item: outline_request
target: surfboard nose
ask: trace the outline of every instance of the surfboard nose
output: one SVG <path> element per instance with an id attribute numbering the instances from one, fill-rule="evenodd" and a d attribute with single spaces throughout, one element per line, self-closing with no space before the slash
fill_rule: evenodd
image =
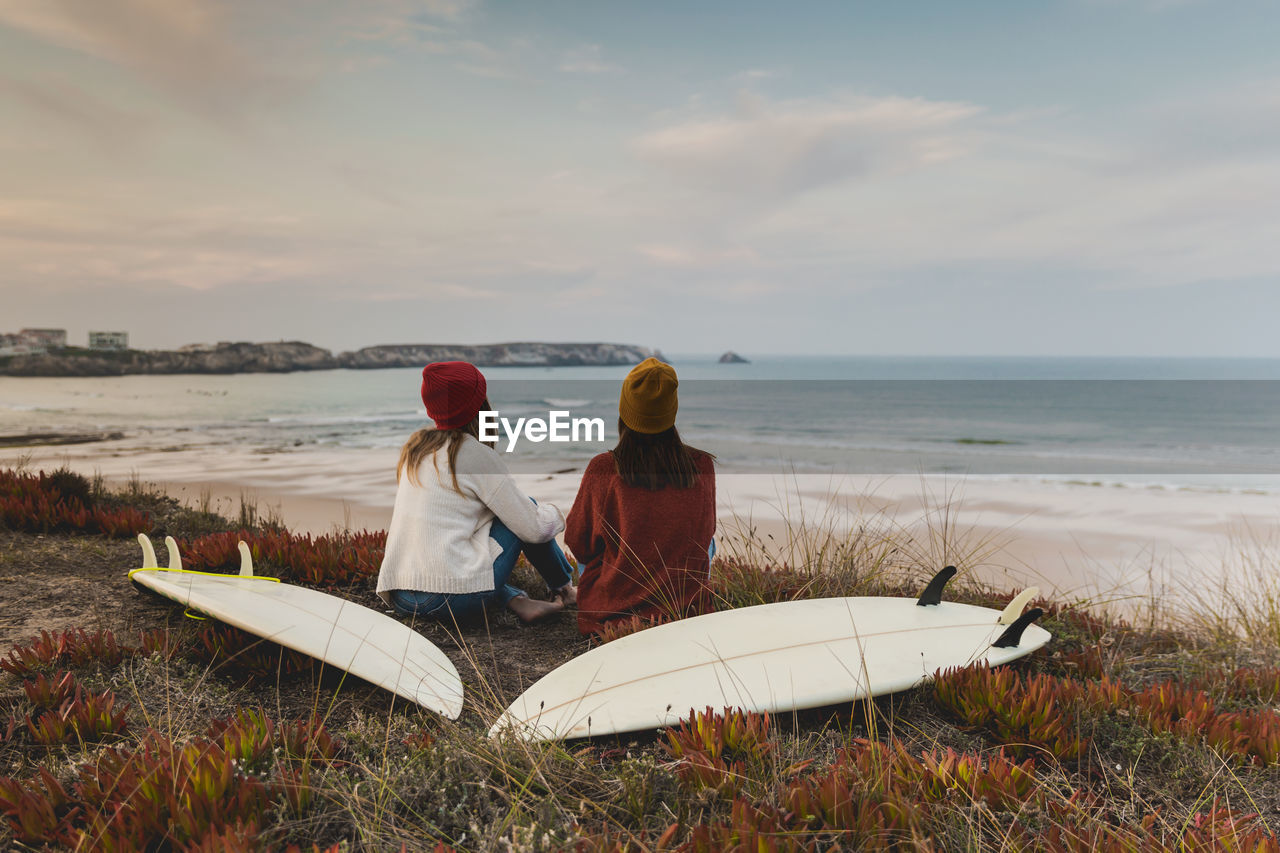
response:
<path id="1" fill-rule="evenodd" d="M 461 714 L 463 707 L 463 702 L 461 692 L 454 695 L 440 697 L 443 707 L 442 712 L 445 717 L 451 720 L 456 720 Z"/>

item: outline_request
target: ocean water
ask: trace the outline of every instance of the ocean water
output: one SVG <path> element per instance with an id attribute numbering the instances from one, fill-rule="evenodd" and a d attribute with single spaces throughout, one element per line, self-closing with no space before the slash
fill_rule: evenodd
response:
<path id="1" fill-rule="evenodd" d="M 745 365 L 720 365 L 708 356 L 672 356 L 681 379 L 679 428 L 688 442 L 717 454 L 722 470 L 846 474 L 941 474 L 1183 489 L 1280 493 L 1280 360 L 760 357 Z M 385 451 L 392 466 L 396 450 L 412 431 L 428 424 L 418 398 L 418 369 L 217 376 L 138 376 L 97 379 L 0 378 L 0 435 L 32 431 L 123 432 L 126 438 L 94 447 L 126 454 L 159 451 L 204 458 L 215 478 L 219 449 L 281 454 Z M 568 410 L 574 417 L 601 418 L 606 425 L 605 442 L 560 443 L 520 441 L 509 457 L 513 470 L 552 473 L 579 469 L 591 455 L 613 445 L 619 384 L 629 368 L 486 368 L 491 402 L 504 418 L 545 417 L 550 409 Z"/>

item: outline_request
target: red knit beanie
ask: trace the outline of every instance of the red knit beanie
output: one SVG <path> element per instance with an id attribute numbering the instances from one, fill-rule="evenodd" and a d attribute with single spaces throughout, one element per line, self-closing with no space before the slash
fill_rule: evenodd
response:
<path id="1" fill-rule="evenodd" d="M 430 363 L 424 367 L 421 395 L 426 410 L 438 429 L 457 429 L 465 426 L 478 416 L 487 395 L 486 379 L 474 365 L 460 361 Z"/>

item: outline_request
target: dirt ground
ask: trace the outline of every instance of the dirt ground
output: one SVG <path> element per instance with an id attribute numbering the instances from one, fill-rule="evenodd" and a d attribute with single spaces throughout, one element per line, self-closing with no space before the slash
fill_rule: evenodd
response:
<path id="1" fill-rule="evenodd" d="M 26 645 L 41 632 L 81 628 L 90 631 L 109 629 L 121 643 L 133 642 L 139 632 L 156 628 L 172 628 L 185 638 L 193 638 L 199 623 L 185 617 L 181 607 L 128 581 L 127 572 L 141 563 L 140 548 L 131 540 L 107 540 L 100 536 L 40 535 L 0 531 L 0 657 L 15 645 Z M 457 629 L 434 623 L 413 625 L 448 655 L 460 673 L 468 697 L 464 714 L 493 721 L 498 712 L 538 678 L 588 648 L 588 642 L 578 634 L 574 611 L 564 611 L 535 626 L 523 626 L 509 611 L 490 607 L 484 621 Z M 392 694 L 331 669 L 324 673 L 292 675 L 277 683 L 265 685 L 246 682 L 242 676 L 214 672 L 230 688 L 241 692 L 241 700 L 271 708 L 311 709 L 322 699 L 330 717 L 392 706 Z M 367 590 L 348 591 L 345 597 L 376 610 L 385 610 L 370 581 Z M 538 579 L 524 573 L 514 580 L 535 596 L 546 592 Z"/>

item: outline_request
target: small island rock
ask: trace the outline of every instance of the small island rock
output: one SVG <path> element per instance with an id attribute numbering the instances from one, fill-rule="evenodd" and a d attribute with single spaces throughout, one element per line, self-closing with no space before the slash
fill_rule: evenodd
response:
<path id="1" fill-rule="evenodd" d="M 731 350 L 726 352 L 719 358 L 718 362 L 722 364 L 745 364 L 750 363 L 748 360 Z"/>

